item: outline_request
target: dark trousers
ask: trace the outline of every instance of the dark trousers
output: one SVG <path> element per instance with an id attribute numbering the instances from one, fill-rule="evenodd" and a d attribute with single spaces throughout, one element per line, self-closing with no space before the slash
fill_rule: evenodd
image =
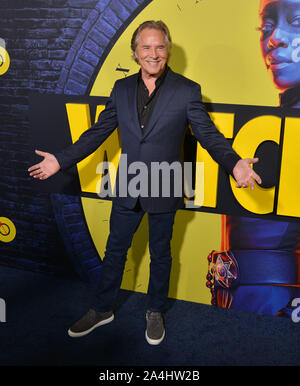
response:
<path id="1" fill-rule="evenodd" d="M 139 225 L 145 213 L 138 203 L 134 209 L 128 209 L 113 203 L 110 220 L 110 232 L 106 246 L 106 250 L 101 271 L 101 275 L 98 287 L 95 293 L 92 306 L 95 310 L 104 312 L 111 310 L 121 284 L 128 249 L 130 248 L 133 236 Z M 148 213 L 149 231 L 150 269 L 150 275 L 147 296 L 147 309 L 154 311 L 161 311 L 166 301 L 168 294 L 170 273 L 172 260 L 170 245 L 172 234 L 175 212 L 154 214 Z"/>

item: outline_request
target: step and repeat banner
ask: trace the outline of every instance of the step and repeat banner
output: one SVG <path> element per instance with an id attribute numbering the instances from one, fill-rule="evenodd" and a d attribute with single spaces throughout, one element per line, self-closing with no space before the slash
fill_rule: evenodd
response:
<path id="1" fill-rule="evenodd" d="M 110 200 L 99 195 L 104 179 L 114 186 L 115 178 L 114 170 L 118 167 L 121 146 L 118 129 L 92 154 L 77 165 L 44 181 L 32 180 L 28 175 L 27 168 L 42 159 L 34 153 L 34 149 L 53 153 L 61 150 L 73 142 L 97 120 L 116 80 L 135 73 L 140 69 L 131 57 L 130 42 L 134 31 L 144 20 L 163 20 L 169 27 L 173 43 L 168 65 L 175 71 L 199 83 L 202 89 L 203 101 L 214 123 L 242 158 L 259 157 L 259 162 L 253 166 L 264 182 L 253 190 L 236 188 L 235 183 L 196 141 L 191 131 L 187 132 L 184 145 L 184 159 L 192 165 L 192 194 L 187 198 L 185 207 L 177 212 L 172 241 L 173 262 L 169 296 L 178 299 L 274 315 L 289 315 L 294 298 L 298 298 L 300 221 L 300 182 L 299 178 L 300 108 L 300 0 L 253 0 L 245 2 L 237 0 L 71 0 L 65 1 L 40 0 L 26 2 L 26 7 L 5 0 L 0 4 L 3 21 L 0 30 L 1 193 L 0 212 L 0 264 L 58 275 L 75 274 L 92 287 L 101 279 L 101 263 L 109 230 Z M 122 288 L 142 292 L 147 292 L 149 273 L 148 228 L 146 215 L 134 237 L 125 267 Z"/>

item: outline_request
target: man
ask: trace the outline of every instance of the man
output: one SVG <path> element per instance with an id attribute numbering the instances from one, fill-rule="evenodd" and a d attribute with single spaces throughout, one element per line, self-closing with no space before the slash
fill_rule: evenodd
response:
<path id="1" fill-rule="evenodd" d="M 34 178 L 45 179 L 62 169 L 68 168 L 81 160 L 91 153 L 119 126 L 122 146 L 122 153 L 127 155 L 129 164 L 138 161 L 145 163 L 151 178 L 151 166 L 155 163 L 180 161 L 180 149 L 188 123 L 195 136 L 217 162 L 221 163 L 228 172 L 233 174 L 239 187 L 254 186 L 254 180 L 261 184 L 260 178 L 249 165 L 259 159 L 241 159 L 233 150 L 225 138 L 214 126 L 201 102 L 201 94 L 199 85 L 184 77 L 173 72 L 167 65 L 171 40 L 167 26 L 162 22 L 147 21 L 141 24 L 133 34 L 131 45 L 134 58 L 140 65 L 140 72 L 116 82 L 105 108 L 95 125 L 84 133 L 77 142 L 57 155 L 36 151 L 36 153 L 44 157 L 43 161 L 29 168 L 30 173 Z M 151 259 L 149 285 L 147 295 L 148 301 L 146 317 L 147 322 L 146 339 L 149 344 L 157 345 L 164 339 L 165 333 L 162 312 L 168 294 L 171 259 L 170 243 L 176 210 L 183 206 L 183 196 L 177 197 L 175 193 L 176 187 L 171 184 L 169 197 L 145 195 L 137 197 L 118 195 L 118 186 L 113 201 L 110 223 L 110 232 L 102 267 L 101 279 L 91 309 L 67 331 L 71 337 L 84 336 L 96 328 L 113 320 L 113 302 L 120 287 L 126 256 L 134 234 L 145 212 L 149 214 L 149 246 Z M 128 187 L 132 177 L 126 175 Z"/>

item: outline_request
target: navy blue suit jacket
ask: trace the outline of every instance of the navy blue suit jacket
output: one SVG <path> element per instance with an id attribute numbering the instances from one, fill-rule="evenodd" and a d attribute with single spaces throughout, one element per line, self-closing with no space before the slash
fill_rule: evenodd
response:
<path id="1" fill-rule="evenodd" d="M 151 117 L 143 134 L 139 124 L 137 108 L 137 74 L 118 80 L 115 84 L 105 109 L 99 116 L 98 121 L 88 130 L 83 133 L 77 142 L 55 155 L 62 169 L 72 166 L 96 150 L 118 126 L 120 131 L 122 154 L 127 154 L 128 165 L 139 160 L 147 165 L 149 173 L 149 197 L 139 197 L 143 209 L 148 212 L 159 213 L 175 210 L 183 206 L 183 196 L 176 197 L 173 191 L 174 187 L 171 181 L 170 197 L 162 197 L 161 190 L 158 197 L 151 197 L 150 185 L 151 175 L 151 162 L 181 162 L 181 153 L 184 136 L 188 125 L 192 128 L 192 132 L 203 148 L 207 149 L 213 159 L 223 166 L 228 173 L 232 173 L 233 167 L 240 158 L 232 149 L 229 143 L 217 129 L 211 120 L 201 100 L 201 90 L 198 84 L 169 69 L 163 83 Z M 118 197 L 118 188 L 119 176 L 117 174 L 115 202 L 128 208 L 134 208 L 138 197 Z M 130 174 L 127 179 L 128 184 L 134 176 Z"/>

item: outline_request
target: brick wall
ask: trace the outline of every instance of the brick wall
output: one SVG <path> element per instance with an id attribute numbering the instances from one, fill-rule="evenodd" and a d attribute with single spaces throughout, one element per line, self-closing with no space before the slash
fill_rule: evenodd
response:
<path id="1" fill-rule="evenodd" d="M 0 5 L 1 18 L 0 37 L 5 40 L 7 50 L 10 56 L 11 62 L 8 72 L 0 77 L 0 198 L 0 216 L 8 217 L 16 224 L 17 236 L 13 243 L 0 243 L 0 263 L 22 268 L 59 273 L 73 270 L 59 232 L 53 212 L 53 208 L 49 195 L 36 193 L 31 190 L 29 178 L 26 171 L 28 167 L 28 161 L 31 157 L 31 150 L 28 144 L 28 98 L 31 93 L 54 93 L 63 65 L 74 40 L 84 22 L 98 1 L 94 0 L 37 0 L 33 1 L 1 0 Z"/>

